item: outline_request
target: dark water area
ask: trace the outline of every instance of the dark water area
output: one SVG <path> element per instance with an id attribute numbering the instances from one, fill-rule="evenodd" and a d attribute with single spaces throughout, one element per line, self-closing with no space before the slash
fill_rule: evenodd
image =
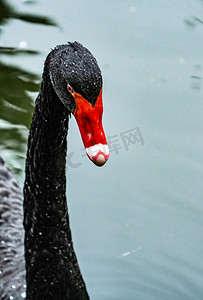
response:
<path id="1" fill-rule="evenodd" d="M 1 145 L 1 154 L 9 152 L 9 155 L 13 156 L 13 160 L 23 161 L 25 156 L 25 145 L 27 144 L 27 140 L 21 129 L 29 128 L 33 110 L 33 98 L 29 96 L 27 92 L 37 92 L 39 89 L 39 83 L 35 83 L 39 80 L 39 76 L 26 70 L 8 63 L 3 63 L 2 58 L 4 57 L 24 55 L 37 55 L 38 51 L 22 49 L 15 47 L 0 46 L 0 55 L 1 59 L 0 64 L 0 115 L 1 123 L 0 127 Z M 39 23 L 47 25 L 53 24 L 45 17 L 40 17 L 32 15 L 28 15 L 15 11 L 15 9 L 5 1 L 0 1 L 0 26 L 1 24 L 0 35 L 2 32 L 6 24 L 13 19 L 17 19 L 29 22 Z M 20 167 L 13 167 L 15 173 L 23 173 Z"/>
<path id="2" fill-rule="evenodd" d="M 34 101 L 39 90 L 44 61 L 51 48 L 69 41 L 78 41 L 91 50 L 97 59 L 103 74 L 104 128 L 107 135 L 111 154 L 108 163 L 102 168 L 95 168 L 84 155 L 83 147 L 75 120 L 71 118 L 68 139 L 68 148 L 69 154 L 67 159 L 68 203 L 75 248 L 91 299 L 100 300 L 106 299 L 135 300 L 194 300 L 203 298 L 203 230 L 203 190 L 202 185 L 203 171 L 202 164 L 203 142 L 202 138 L 203 126 L 202 118 L 203 104 L 203 0 L 178 1 L 144 0 L 110 1 L 70 1 L 60 0 L 56 2 L 44 1 L 1 1 L 0 0 L 0 152 L 22 186 L 24 178 L 24 164 L 28 132 L 34 107 Z"/>

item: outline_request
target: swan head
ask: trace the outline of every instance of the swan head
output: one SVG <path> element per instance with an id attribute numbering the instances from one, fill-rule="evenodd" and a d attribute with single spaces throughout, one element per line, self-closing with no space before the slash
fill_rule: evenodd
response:
<path id="1" fill-rule="evenodd" d="M 46 62 L 49 67 L 49 76 L 54 89 L 57 95 L 64 105 L 74 116 L 77 122 L 86 151 L 87 155 L 97 166 L 101 166 L 105 164 L 109 157 L 109 150 L 102 124 L 103 105 L 102 102 L 102 77 L 100 69 L 96 60 L 89 50 L 78 43 L 74 42 L 66 45 L 57 46 L 48 56 Z"/>

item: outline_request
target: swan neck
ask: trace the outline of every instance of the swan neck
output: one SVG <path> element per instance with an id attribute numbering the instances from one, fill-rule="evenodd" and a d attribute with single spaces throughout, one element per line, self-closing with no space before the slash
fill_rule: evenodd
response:
<path id="1" fill-rule="evenodd" d="M 26 278 L 27 284 L 27 299 L 89 299 L 73 247 L 66 199 L 66 165 L 67 137 L 69 113 L 68 109 L 64 107 L 55 92 L 50 81 L 48 73 L 45 68 L 41 89 L 36 101 L 36 104 L 29 135 L 26 165 L 26 175 L 24 187 L 24 217 L 25 239 Z"/>

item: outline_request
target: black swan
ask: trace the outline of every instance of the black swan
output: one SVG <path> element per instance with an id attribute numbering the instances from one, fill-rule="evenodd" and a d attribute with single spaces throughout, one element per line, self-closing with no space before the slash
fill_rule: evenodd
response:
<path id="1" fill-rule="evenodd" d="M 90 51 L 77 42 L 69 43 L 65 45 L 57 46 L 46 58 L 40 92 L 37 98 L 28 140 L 28 145 L 26 165 L 26 175 L 24 187 L 24 204 L 21 189 L 2 159 L 0 157 L 0 231 L 1 235 L 0 254 L 0 274 L 1 278 L 0 287 L 1 300 L 13 299 L 44 300 L 89 299 L 73 247 L 66 200 L 66 161 L 68 121 L 71 113 L 75 116 L 88 157 L 98 166 L 102 166 L 107 160 L 109 156 L 109 151 L 102 125 L 102 76 L 96 60 Z M 24 207 L 24 221 L 22 226 L 23 212 Z M 23 245 L 23 237 L 24 239 L 25 251 Z"/>

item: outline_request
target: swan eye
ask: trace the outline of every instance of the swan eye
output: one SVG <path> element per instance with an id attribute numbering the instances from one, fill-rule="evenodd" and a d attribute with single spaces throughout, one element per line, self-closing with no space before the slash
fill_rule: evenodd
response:
<path id="1" fill-rule="evenodd" d="M 72 95 L 74 91 L 72 87 L 68 84 L 67 87 L 68 90 Z"/>

